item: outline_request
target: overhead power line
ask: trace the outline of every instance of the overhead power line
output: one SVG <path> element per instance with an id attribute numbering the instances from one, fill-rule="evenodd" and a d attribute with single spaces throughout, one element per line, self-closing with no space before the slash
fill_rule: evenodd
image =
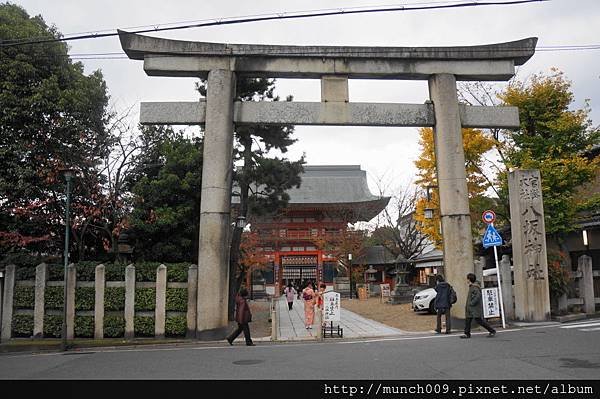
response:
<path id="1" fill-rule="evenodd" d="M 411 11 L 460 8 L 469 7 L 515 5 L 538 2 L 546 2 L 551 0 L 516 0 L 512 1 L 481 2 L 477 1 L 467 3 L 447 4 L 421 5 L 411 7 L 399 6 L 376 8 L 357 9 L 353 8 L 346 9 L 342 8 L 333 10 L 318 11 L 314 12 L 309 11 L 290 13 L 280 13 L 230 19 L 230 18 L 215 19 L 207 22 L 166 27 L 161 27 L 157 26 L 153 28 L 136 30 L 129 33 L 144 33 L 187 29 L 213 26 L 228 25 L 275 20 L 281 20 L 330 16 L 388 12 Z M 115 29 L 111 31 L 100 31 L 108 33 L 89 33 L 67 37 L 47 39 L 25 39 L 17 41 L 6 41 L 0 42 L 0 47 L 5 47 L 36 44 L 100 38 L 116 36 L 118 34 Z"/>

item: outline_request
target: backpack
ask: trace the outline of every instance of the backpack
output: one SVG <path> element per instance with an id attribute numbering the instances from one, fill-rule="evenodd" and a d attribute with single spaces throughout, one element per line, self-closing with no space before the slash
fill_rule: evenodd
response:
<path id="1" fill-rule="evenodd" d="M 453 304 L 457 302 L 457 295 L 455 291 L 451 285 L 449 288 L 449 293 L 450 303 Z"/>

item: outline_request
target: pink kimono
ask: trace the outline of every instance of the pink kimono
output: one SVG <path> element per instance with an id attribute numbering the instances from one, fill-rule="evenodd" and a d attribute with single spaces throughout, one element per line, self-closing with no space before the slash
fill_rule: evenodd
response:
<path id="1" fill-rule="evenodd" d="M 316 295 L 313 289 L 307 286 L 302 292 L 302 296 L 304 301 L 305 319 L 305 326 L 307 329 L 311 329 L 313 324 L 314 316 L 314 308 L 316 300 Z"/>

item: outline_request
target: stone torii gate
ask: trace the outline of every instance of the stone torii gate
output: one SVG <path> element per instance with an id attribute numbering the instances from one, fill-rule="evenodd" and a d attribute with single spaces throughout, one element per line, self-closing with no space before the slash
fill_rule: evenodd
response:
<path id="1" fill-rule="evenodd" d="M 200 339 L 223 339 L 228 323 L 227 319 L 231 173 L 234 125 L 263 124 L 420 127 L 434 127 L 434 137 L 446 275 L 461 299 L 466 297 L 465 275 L 474 270 L 470 219 L 461 128 L 519 128 L 518 108 L 514 107 L 486 107 L 460 105 L 457 99 L 456 81 L 507 81 L 515 74 L 515 66 L 523 64 L 534 55 L 537 37 L 497 44 L 457 47 L 349 47 L 327 46 L 284 46 L 195 42 L 161 39 L 118 31 L 122 47 L 129 58 L 144 61 L 144 71 L 150 76 L 208 78 L 207 98 L 198 102 L 142 103 L 140 120 L 144 124 L 205 124 L 204 159 L 202 178 L 196 337 Z M 321 102 L 234 102 L 236 79 L 241 77 L 308 78 L 321 79 Z M 357 79 L 428 80 L 431 101 L 421 104 L 349 103 L 348 79 Z M 464 319 L 464 306 L 455 306 L 452 311 L 455 318 Z"/>

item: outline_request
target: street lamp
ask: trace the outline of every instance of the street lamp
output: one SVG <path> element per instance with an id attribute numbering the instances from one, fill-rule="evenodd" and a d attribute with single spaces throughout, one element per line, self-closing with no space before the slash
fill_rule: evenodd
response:
<path id="1" fill-rule="evenodd" d="M 587 230 L 583 229 L 585 230 L 582 230 L 583 245 L 586 247 L 586 254 L 589 253 L 589 244 Z"/>
<path id="2" fill-rule="evenodd" d="M 349 267 L 350 283 L 350 298 L 351 300 L 353 296 L 352 293 L 352 253 L 348 254 Z"/>
<path id="3" fill-rule="evenodd" d="M 426 185 L 427 203 L 427 208 L 424 209 L 424 217 L 427 219 L 433 219 L 434 215 L 434 210 L 433 208 L 429 208 L 431 200 L 431 196 L 430 191 L 431 188 L 436 188 L 437 186 L 432 185 L 428 185 L 427 187 Z"/>
<path id="4" fill-rule="evenodd" d="M 68 277 L 69 247 L 70 223 L 70 199 L 71 183 L 75 170 L 66 168 L 61 170 L 61 171 L 65 178 L 66 182 L 66 194 L 65 217 L 65 232 L 64 255 L 64 275 L 63 306 L 63 314 L 61 339 L 61 351 L 67 351 L 67 303 L 68 289 L 67 285 Z"/>

